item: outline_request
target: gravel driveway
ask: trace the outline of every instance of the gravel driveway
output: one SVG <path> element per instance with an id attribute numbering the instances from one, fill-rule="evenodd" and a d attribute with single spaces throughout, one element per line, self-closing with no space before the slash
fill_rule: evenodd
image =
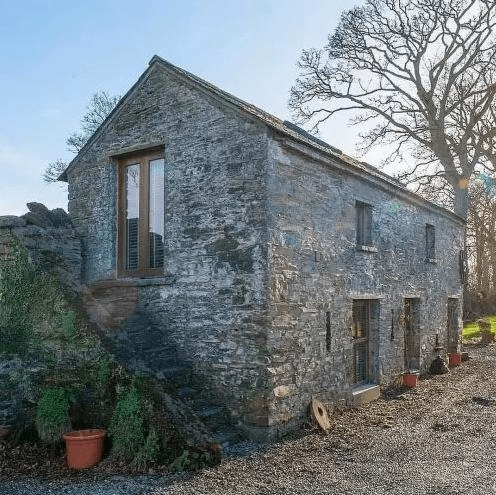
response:
<path id="1" fill-rule="evenodd" d="M 471 360 L 452 370 L 449 374 L 422 380 L 417 388 L 399 395 L 393 393 L 363 408 L 332 415 L 333 427 L 331 434 L 325 436 L 315 432 L 263 449 L 259 446 L 246 444 L 237 447 L 238 456 L 226 458 L 220 466 L 193 475 L 116 477 L 104 480 L 66 483 L 26 479 L 0 482 L 0 495 L 65 494 L 69 495 L 160 494 L 255 494 L 259 495 L 286 494 L 325 495 L 340 494 L 400 494 L 411 495 L 492 494 L 496 492 L 496 348 L 491 345 L 486 347 L 475 346 L 468 348 Z M 244 450 L 259 452 L 239 456 Z"/>

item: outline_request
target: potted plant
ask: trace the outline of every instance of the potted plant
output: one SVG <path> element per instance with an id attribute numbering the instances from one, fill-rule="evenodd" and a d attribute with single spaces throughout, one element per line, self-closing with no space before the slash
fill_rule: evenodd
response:
<path id="1" fill-rule="evenodd" d="M 418 371 L 410 370 L 409 370 L 401 374 L 402 378 L 402 385 L 407 387 L 409 388 L 413 388 L 417 386 L 419 373 Z"/>
<path id="2" fill-rule="evenodd" d="M 76 430 L 67 432 L 64 437 L 66 443 L 67 463 L 70 468 L 75 469 L 85 469 L 96 465 L 102 458 L 104 439 L 107 431 L 103 429 L 86 429 L 84 430 Z"/>
<path id="3" fill-rule="evenodd" d="M 458 366 L 461 364 L 462 358 L 462 354 L 459 352 L 455 352 L 451 353 L 448 353 L 448 358 L 449 366 L 454 367 Z"/>
<path id="4" fill-rule="evenodd" d="M 38 434 L 41 440 L 51 445 L 53 450 L 64 438 L 66 444 L 67 462 L 69 467 L 75 469 L 82 469 L 90 467 L 98 463 L 102 457 L 103 447 L 103 441 L 106 434 L 106 430 L 96 429 L 77 430 L 71 431 L 71 423 L 69 414 L 70 406 L 70 395 L 63 387 L 49 387 L 42 391 L 36 410 L 36 426 Z"/>

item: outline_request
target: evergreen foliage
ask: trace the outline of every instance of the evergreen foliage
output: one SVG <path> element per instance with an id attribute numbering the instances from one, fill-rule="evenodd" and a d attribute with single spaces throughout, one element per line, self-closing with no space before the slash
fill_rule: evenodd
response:
<path id="1" fill-rule="evenodd" d="M 38 434 L 41 440 L 47 443 L 54 444 L 59 443 L 62 439 L 63 434 L 70 430 L 71 426 L 69 415 L 69 407 L 70 407 L 68 395 L 63 388 L 47 388 L 43 390 L 36 409 L 36 419 L 35 423 Z"/>

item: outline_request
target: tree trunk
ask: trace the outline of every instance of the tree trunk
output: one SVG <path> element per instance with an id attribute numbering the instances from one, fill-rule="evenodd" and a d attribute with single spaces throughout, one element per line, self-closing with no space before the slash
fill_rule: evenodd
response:
<path id="1" fill-rule="evenodd" d="M 459 216 L 465 220 L 467 219 L 468 207 L 468 180 L 466 185 L 464 180 L 460 179 L 459 183 L 454 189 L 454 212 Z"/>

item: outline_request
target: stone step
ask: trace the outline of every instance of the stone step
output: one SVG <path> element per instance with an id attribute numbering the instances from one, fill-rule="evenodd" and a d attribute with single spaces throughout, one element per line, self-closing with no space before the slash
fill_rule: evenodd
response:
<path id="1" fill-rule="evenodd" d="M 193 406 L 193 408 L 198 416 L 204 424 L 214 431 L 225 424 L 226 420 L 226 416 L 225 409 L 221 406 L 210 404 L 211 405 L 204 406 L 200 408 Z"/>
<path id="2" fill-rule="evenodd" d="M 378 385 L 370 384 L 366 384 L 355 388 L 352 392 L 352 407 L 359 407 L 372 401 L 376 400 L 380 395 L 380 388 Z"/>
<path id="3" fill-rule="evenodd" d="M 230 446 L 239 442 L 241 438 L 239 434 L 233 430 L 220 429 L 214 432 L 212 436 L 213 440 L 216 442 L 224 449 Z"/>
<path id="4" fill-rule="evenodd" d="M 199 417 L 204 418 L 208 418 L 215 417 L 225 412 L 223 407 L 213 404 L 209 404 L 211 405 L 204 406 L 199 409 L 198 409 L 197 413 Z"/>
<path id="5" fill-rule="evenodd" d="M 178 388 L 178 394 L 180 398 L 187 401 L 191 401 L 198 397 L 199 395 L 199 391 L 194 388 L 187 386 L 183 386 Z"/>
<path id="6" fill-rule="evenodd" d="M 187 386 L 190 382 L 191 378 L 191 372 L 190 368 L 183 366 L 168 366 L 170 367 L 160 369 L 160 374 L 174 385 L 179 388 Z"/>

